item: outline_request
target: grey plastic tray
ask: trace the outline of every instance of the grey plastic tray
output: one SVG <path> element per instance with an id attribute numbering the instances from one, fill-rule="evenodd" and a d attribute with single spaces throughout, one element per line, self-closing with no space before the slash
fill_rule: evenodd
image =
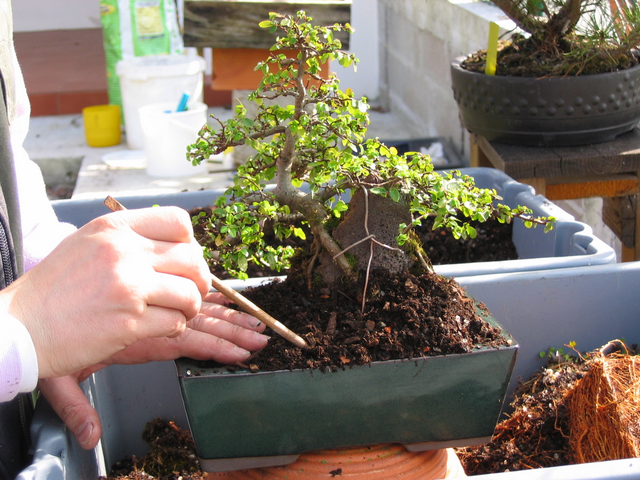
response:
<path id="1" fill-rule="evenodd" d="M 510 389 L 515 388 L 518 377 L 525 379 L 545 363 L 537 354 L 549 347 L 560 347 L 573 340 L 581 350 L 594 349 L 613 339 L 624 338 L 629 344 L 640 343 L 640 268 L 640 262 L 629 263 L 456 278 L 473 296 L 487 305 L 495 317 L 519 342 L 520 348 Z M 20 478 L 60 478 L 75 479 L 94 478 L 108 466 L 127 455 L 143 455 L 147 449 L 139 437 L 146 422 L 159 416 L 176 421 L 182 428 L 187 427 L 174 362 L 158 362 L 137 366 L 111 366 L 97 373 L 85 386 L 100 415 L 103 425 L 102 445 L 95 454 L 81 450 L 53 412 L 39 405 L 38 420 L 33 427 L 39 460 Z M 568 478 L 576 480 L 640 479 L 640 459 L 623 460 L 490 475 L 488 477 L 499 479 L 541 479 Z"/>
<path id="2" fill-rule="evenodd" d="M 496 189 L 506 203 L 512 206 L 524 204 L 532 208 L 536 215 L 555 215 L 559 220 L 555 231 L 545 235 L 541 228 L 527 232 L 521 224 L 514 229 L 514 240 L 522 260 L 441 266 L 436 268 L 439 273 L 457 278 L 479 300 L 485 302 L 498 321 L 516 338 L 521 347 L 513 378 L 525 378 L 543 364 L 537 352 L 573 341 L 582 349 L 595 348 L 615 337 L 638 343 L 640 335 L 640 262 L 617 264 L 613 250 L 594 236 L 590 228 L 534 192 L 532 188 L 515 181 L 502 172 L 494 169 L 478 168 L 462 170 L 475 177 L 478 186 Z M 23 479 L 65 478 L 70 479 L 98 478 L 114 463 L 126 456 L 142 456 L 147 449 L 140 436 L 146 422 L 158 416 L 173 420 L 184 429 L 187 425 L 174 362 L 155 362 L 136 366 L 111 366 L 97 373 L 82 386 L 100 414 L 103 426 L 102 443 L 93 451 L 88 452 L 81 449 L 53 411 L 43 401 L 38 407 L 32 429 L 36 450 L 34 463 L 19 477 Z M 576 466 L 522 473 L 526 478 L 623 479 L 640 477 L 640 460 L 629 460 L 621 462 L 604 462 L 587 468 Z M 186 209 L 211 204 L 221 191 L 197 191 L 163 195 L 119 197 L 120 201 L 130 209 L 156 205 L 176 205 Z M 92 200 L 64 200 L 52 202 L 61 220 L 81 226 L 92 219 L 109 212 L 100 199 Z M 609 307 L 619 312 L 616 318 L 606 315 Z M 513 380 L 509 391 L 516 386 Z"/>
<path id="3" fill-rule="evenodd" d="M 455 277 L 464 275 L 469 276 L 522 271 L 528 271 L 616 263 L 616 257 L 614 249 L 593 235 L 591 227 L 586 224 L 575 220 L 575 218 L 541 195 L 536 195 L 534 189 L 530 186 L 516 181 L 500 170 L 489 168 L 468 168 L 460 170 L 466 174 L 472 176 L 479 187 L 494 189 L 503 198 L 500 202 L 512 208 L 521 205 L 531 208 L 535 216 L 554 216 L 558 220 L 553 230 L 545 233 L 542 227 L 527 229 L 521 220 L 513 220 L 513 240 L 520 258 L 515 260 L 444 265 L 434 267 L 437 272 L 443 275 Z"/>

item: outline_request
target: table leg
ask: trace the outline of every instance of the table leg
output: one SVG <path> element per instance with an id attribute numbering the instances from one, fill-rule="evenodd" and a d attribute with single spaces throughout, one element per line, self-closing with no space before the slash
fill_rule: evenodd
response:
<path id="1" fill-rule="evenodd" d="M 479 143 L 477 134 L 470 134 L 470 167 L 486 167 L 495 168 L 491 161 L 487 156 L 481 147 Z"/>
<path id="2" fill-rule="evenodd" d="M 622 262 L 632 261 L 636 261 L 640 260 L 640 217 L 639 213 L 640 203 L 640 193 L 632 196 L 633 200 L 631 204 L 633 211 L 633 217 L 635 221 L 635 232 L 633 244 L 633 248 L 626 248 L 623 244 L 622 249 Z M 636 172 L 636 175 L 640 176 L 640 172 Z"/>
<path id="3" fill-rule="evenodd" d="M 618 197 L 613 197 L 603 198 L 602 218 L 604 223 L 621 241 L 621 257 L 619 260 L 623 262 L 635 261 L 636 252 L 640 250 L 636 248 L 637 228 L 638 220 L 636 214 L 637 209 L 638 195 L 626 195 Z"/>
<path id="4" fill-rule="evenodd" d="M 634 207 L 635 207 L 636 227 L 636 234 L 633 240 L 633 257 L 628 261 L 640 260 L 640 215 L 638 215 L 638 207 L 640 207 L 640 195 L 634 195 L 636 201 Z"/>
<path id="5" fill-rule="evenodd" d="M 534 178 L 526 178 L 518 179 L 519 182 L 532 186 L 535 190 L 536 194 L 546 196 L 546 178 L 540 177 Z"/>

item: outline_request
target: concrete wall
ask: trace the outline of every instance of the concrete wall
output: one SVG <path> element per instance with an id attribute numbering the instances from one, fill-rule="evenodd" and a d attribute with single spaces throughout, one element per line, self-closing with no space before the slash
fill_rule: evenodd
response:
<path id="1" fill-rule="evenodd" d="M 421 135 L 427 137 L 444 136 L 462 157 L 468 160 L 468 134 L 459 122 L 457 108 L 451 89 L 450 63 L 455 58 L 486 47 L 490 21 L 494 21 L 502 27 L 503 32 L 512 27 L 512 23 L 494 5 L 474 0 L 378 0 L 380 69 L 380 102 L 383 107 L 414 125 Z"/>
<path id="2" fill-rule="evenodd" d="M 479 0 L 378 0 L 380 73 L 380 105 L 413 127 L 408 136 L 441 136 L 447 138 L 451 145 L 468 164 L 469 156 L 469 136 L 459 121 L 457 108 L 451 89 L 450 63 L 455 58 L 486 47 L 490 20 L 500 24 L 503 35 L 515 26 L 497 7 Z M 557 201 L 558 206 L 592 227 L 595 235 L 614 248 L 619 260 L 621 253 L 621 242 L 603 222 L 601 214 L 602 198 L 590 198 L 568 201 Z"/>

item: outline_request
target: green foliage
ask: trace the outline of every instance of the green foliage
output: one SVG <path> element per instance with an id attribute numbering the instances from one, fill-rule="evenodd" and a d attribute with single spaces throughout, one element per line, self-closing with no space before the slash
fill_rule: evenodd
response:
<path id="1" fill-rule="evenodd" d="M 543 351 L 539 352 L 540 359 L 547 357 L 550 363 L 572 363 L 578 361 L 578 357 L 567 353 L 566 354 L 563 348 L 557 348 L 549 347 L 547 351 Z M 577 352 L 575 349 L 576 345 L 576 341 L 572 341 L 566 346 Z"/>
<path id="2" fill-rule="evenodd" d="M 250 145 L 255 151 L 254 155 L 238 168 L 234 183 L 218 201 L 214 211 L 214 227 L 220 260 L 229 271 L 242 278 L 249 262 L 267 264 L 281 268 L 286 267 L 293 253 L 290 248 L 273 248 L 264 243 L 262 226 L 266 220 L 273 225 L 278 238 L 305 237 L 299 222 L 309 227 L 346 273 L 357 264 L 337 254 L 343 248 L 334 243 L 329 230 L 341 220 L 348 208 L 347 196 L 353 189 L 366 188 L 372 193 L 406 204 L 413 218 L 411 225 L 403 225 L 399 231 L 399 242 L 406 242 L 408 230 L 429 216 L 436 216 L 436 225 L 449 227 L 456 238 L 475 237 L 474 228 L 456 218 L 460 211 L 469 219 L 482 221 L 492 218 L 509 223 L 513 217 L 522 217 L 531 225 L 543 224 L 550 229 L 554 220 L 533 218 L 525 207 L 512 209 L 494 202 L 500 199 L 495 191 L 476 188 L 472 178 L 456 172 L 442 174 L 435 171 L 428 156 L 414 152 L 400 156 L 395 148 L 386 146 L 375 139 L 366 139 L 369 106 L 365 98 L 356 99 L 350 90 L 342 91 L 334 73 L 323 79 L 322 70 L 331 60 L 345 67 L 358 65 L 358 58 L 341 50 L 340 41 L 333 38 L 333 32 L 344 30 L 354 32 L 349 25 L 313 26 L 303 11 L 293 17 L 273 13 L 259 25 L 279 34 L 270 56 L 255 67 L 263 73 L 262 83 L 248 98 L 259 106 L 256 118 L 248 118 L 244 105 L 236 107 L 236 115 L 214 129 L 206 125 L 201 129 L 198 140 L 188 147 L 188 159 L 197 164 L 233 146 Z M 270 101 L 282 98 L 291 100 L 286 107 Z M 282 54 L 283 49 L 298 51 L 294 58 Z"/>

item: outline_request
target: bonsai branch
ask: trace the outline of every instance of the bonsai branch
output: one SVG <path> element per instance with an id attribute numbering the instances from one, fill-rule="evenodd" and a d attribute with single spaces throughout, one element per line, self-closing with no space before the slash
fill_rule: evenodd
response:
<path id="1" fill-rule="evenodd" d="M 335 257 L 335 261 L 337 265 L 349 279 L 355 279 L 356 275 L 351 266 L 344 255 L 339 255 L 340 251 L 340 248 L 328 231 L 322 226 L 316 225 L 316 229 L 312 227 L 314 234 L 318 236 L 323 246 L 332 257 Z"/>
<path id="2" fill-rule="evenodd" d="M 312 257 L 309 262 L 307 269 L 307 286 L 310 291 L 312 287 L 312 278 L 315 265 L 321 251 L 321 247 L 320 243 L 314 240 L 312 247 L 314 252 Z"/>

